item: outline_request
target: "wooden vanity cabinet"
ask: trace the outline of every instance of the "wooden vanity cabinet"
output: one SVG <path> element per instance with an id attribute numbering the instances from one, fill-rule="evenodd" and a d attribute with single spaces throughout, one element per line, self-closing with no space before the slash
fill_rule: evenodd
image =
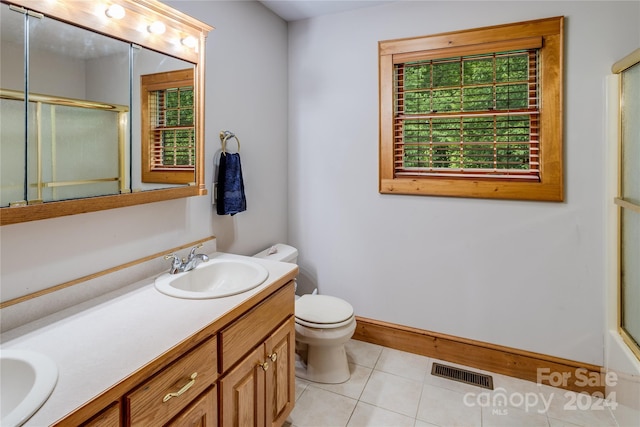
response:
<path id="1" fill-rule="evenodd" d="M 251 306 L 241 306 L 188 339 L 196 345 L 184 346 L 186 351 L 162 355 L 149 365 L 55 424 L 54 426 L 80 425 L 90 427 L 145 426 L 202 427 L 278 427 L 283 425 L 295 402 L 294 353 L 295 349 L 294 284 L 290 281 Z"/>
<path id="2" fill-rule="evenodd" d="M 242 427 L 247 426 L 264 427 L 281 426 L 291 411 L 295 400 L 294 359 L 295 336 L 294 331 L 294 318 L 290 317 L 279 328 L 226 375 L 220 381 L 221 406 L 220 427 Z"/>
<path id="3" fill-rule="evenodd" d="M 248 312 L 219 334 L 221 371 L 227 372 L 220 381 L 220 418 L 222 427 L 243 427 L 248 426 L 269 427 L 282 425 L 293 407 L 295 399 L 294 356 L 295 346 L 294 299 L 292 287 L 288 285 Z M 261 343 L 256 347 L 255 342 Z"/>

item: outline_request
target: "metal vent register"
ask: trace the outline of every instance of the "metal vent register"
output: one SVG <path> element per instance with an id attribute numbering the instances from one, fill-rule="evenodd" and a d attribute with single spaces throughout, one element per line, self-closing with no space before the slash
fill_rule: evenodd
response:
<path id="1" fill-rule="evenodd" d="M 435 363 L 433 363 L 431 374 L 437 376 L 468 384 L 474 385 L 488 389 L 493 390 L 493 380 L 490 375 L 480 374 L 458 368 Z"/>

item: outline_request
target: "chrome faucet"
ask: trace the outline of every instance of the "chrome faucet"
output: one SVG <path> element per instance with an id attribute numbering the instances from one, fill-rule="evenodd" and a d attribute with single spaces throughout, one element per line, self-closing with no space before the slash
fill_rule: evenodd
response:
<path id="1" fill-rule="evenodd" d="M 164 257 L 167 260 L 172 260 L 172 264 L 169 273 L 171 274 L 175 274 L 189 271 L 193 269 L 201 262 L 205 262 L 209 261 L 209 257 L 205 254 L 196 254 L 195 252 L 198 248 L 202 247 L 202 243 L 200 245 L 192 247 L 189 254 L 187 258 L 183 258 L 182 260 L 174 253 L 169 254 Z"/>

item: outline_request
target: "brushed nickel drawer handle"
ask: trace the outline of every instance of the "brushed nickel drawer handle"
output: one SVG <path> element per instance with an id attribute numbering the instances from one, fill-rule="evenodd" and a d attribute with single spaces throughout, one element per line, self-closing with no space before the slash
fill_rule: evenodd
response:
<path id="1" fill-rule="evenodd" d="M 195 384 L 195 380 L 198 372 L 194 372 L 190 377 L 190 381 L 186 384 L 177 392 L 169 393 L 163 398 L 163 402 L 167 402 L 169 400 L 173 397 L 177 397 L 183 394 L 184 393 Z"/>
<path id="2" fill-rule="evenodd" d="M 268 357 L 272 362 L 276 362 L 277 358 L 277 352 L 276 354 L 275 352 L 268 356 Z"/>
<path id="3" fill-rule="evenodd" d="M 268 361 L 267 363 L 266 361 L 260 364 L 257 365 L 262 368 L 265 371 L 267 371 L 269 367 Z"/>

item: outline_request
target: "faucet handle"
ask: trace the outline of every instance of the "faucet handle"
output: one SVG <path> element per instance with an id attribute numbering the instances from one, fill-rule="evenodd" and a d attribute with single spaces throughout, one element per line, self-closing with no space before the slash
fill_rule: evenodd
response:
<path id="1" fill-rule="evenodd" d="M 180 271 L 180 267 L 183 263 L 178 256 L 174 253 L 171 253 L 164 256 L 165 261 L 166 260 L 172 260 L 170 271 L 170 274 L 174 274 Z"/>
<path id="2" fill-rule="evenodd" d="M 189 258 L 191 258 L 195 255 L 195 251 L 203 246 L 203 243 L 201 243 L 191 248 L 189 255 Z"/>
<path id="3" fill-rule="evenodd" d="M 183 263 L 185 262 L 184 258 L 182 261 L 175 253 L 171 253 L 164 256 L 165 261 L 166 260 L 172 260 L 172 265 L 175 266 L 180 265 L 181 261 Z"/>

